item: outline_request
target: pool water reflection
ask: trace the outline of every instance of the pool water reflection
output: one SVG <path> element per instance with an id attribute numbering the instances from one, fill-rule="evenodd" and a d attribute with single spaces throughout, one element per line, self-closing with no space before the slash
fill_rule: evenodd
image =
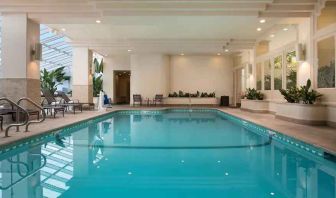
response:
<path id="1" fill-rule="evenodd" d="M 258 197 L 306 198 L 310 197 L 329 198 L 336 196 L 336 168 L 335 163 L 289 147 L 276 141 L 272 141 L 228 120 L 222 115 L 212 112 L 167 112 L 157 115 L 147 115 L 132 114 L 112 115 L 105 120 L 95 122 L 75 130 L 69 135 L 65 136 L 56 134 L 52 141 L 16 149 L 0 156 L 1 197 L 35 198 L 40 197 L 190 197 Z"/>

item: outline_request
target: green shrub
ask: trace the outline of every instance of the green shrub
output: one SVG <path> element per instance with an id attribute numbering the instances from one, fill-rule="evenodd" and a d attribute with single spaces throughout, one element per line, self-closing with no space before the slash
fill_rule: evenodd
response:
<path id="1" fill-rule="evenodd" d="M 289 87 L 291 88 L 284 90 L 286 89 L 281 89 L 279 90 L 280 92 L 289 103 L 299 103 L 300 99 L 300 90 L 296 87 Z"/>
<path id="2" fill-rule="evenodd" d="M 253 89 L 249 88 L 247 90 L 246 88 L 246 93 L 245 95 L 247 99 L 252 100 L 263 100 L 263 94 L 259 91 L 255 90 L 257 89 L 251 88 Z"/>
<path id="3" fill-rule="evenodd" d="M 305 104 L 314 104 L 318 98 L 320 98 L 322 95 L 318 93 L 318 92 L 314 90 L 310 90 L 311 86 L 311 81 L 312 80 L 308 79 L 306 85 L 299 88 L 295 87 L 292 87 L 288 89 L 284 90 L 285 89 L 280 89 L 280 92 L 289 103 L 299 103 L 301 102 Z"/>
<path id="4" fill-rule="evenodd" d="M 301 100 L 304 104 L 314 104 L 316 100 L 322 96 L 322 95 L 318 93 L 318 92 L 314 90 L 310 90 L 311 84 L 311 82 L 309 78 L 305 86 L 301 86 L 300 90 L 300 94 Z"/>

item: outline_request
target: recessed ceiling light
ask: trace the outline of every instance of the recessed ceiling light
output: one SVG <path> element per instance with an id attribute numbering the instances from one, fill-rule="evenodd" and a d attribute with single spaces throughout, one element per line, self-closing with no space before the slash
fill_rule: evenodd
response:
<path id="1" fill-rule="evenodd" d="M 261 31 L 263 29 L 261 28 L 257 28 L 257 31 Z"/>
<path id="2" fill-rule="evenodd" d="M 225 52 L 229 52 L 229 49 L 225 49 Z"/>
<path id="3" fill-rule="evenodd" d="M 272 38 L 276 36 L 273 34 L 270 35 L 271 39 Z"/>
<path id="4" fill-rule="evenodd" d="M 260 22 L 261 23 L 265 23 L 266 21 L 266 19 L 260 19 L 259 23 Z"/>
<path id="5" fill-rule="evenodd" d="M 101 23 L 101 20 L 96 20 L 96 23 L 99 23 L 97 24 Z"/>
<path id="6" fill-rule="evenodd" d="M 222 53 L 217 53 L 218 56 L 222 55 L 220 54 Z"/>
<path id="7" fill-rule="evenodd" d="M 184 53 L 179 54 L 182 56 L 184 56 Z"/>
<path id="8" fill-rule="evenodd" d="M 61 29 L 64 33 L 66 30 L 65 28 L 61 28 Z"/>
<path id="9" fill-rule="evenodd" d="M 288 31 L 288 28 L 283 28 L 283 31 Z"/>
<path id="10" fill-rule="evenodd" d="M 130 49 L 126 50 L 129 52 L 132 52 L 132 50 Z"/>

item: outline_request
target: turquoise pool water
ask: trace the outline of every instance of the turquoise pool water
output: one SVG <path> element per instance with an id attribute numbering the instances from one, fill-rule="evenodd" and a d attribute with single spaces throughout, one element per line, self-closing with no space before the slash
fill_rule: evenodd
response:
<path id="1" fill-rule="evenodd" d="M 35 198 L 40 197 L 98 197 L 163 197 L 172 198 L 179 197 L 196 198 L 200 197 L 265 198 L 273 197 L 284 198 L 336 198 L 336 163 L 324 158 L 322 150 L 243 120 L 215 110 L 166 110 L 164 111 L 123 111 L 114 113 L 60 130 L 47 135 L 28 140 L 2 150 L 0 156 L 0 169 L 1 197 Z"/>

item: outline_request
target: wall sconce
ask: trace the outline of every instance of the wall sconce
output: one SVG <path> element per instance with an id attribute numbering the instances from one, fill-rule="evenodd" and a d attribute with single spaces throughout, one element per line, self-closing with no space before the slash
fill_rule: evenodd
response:
<path id="1" fill-rule="evenodd" d="M 42 44 L 40 43 L 36 43 L 33 47 L 33 49 L 31 51 L 31 59 L 34 61 L 41 61 L 42 59 Z"/>

